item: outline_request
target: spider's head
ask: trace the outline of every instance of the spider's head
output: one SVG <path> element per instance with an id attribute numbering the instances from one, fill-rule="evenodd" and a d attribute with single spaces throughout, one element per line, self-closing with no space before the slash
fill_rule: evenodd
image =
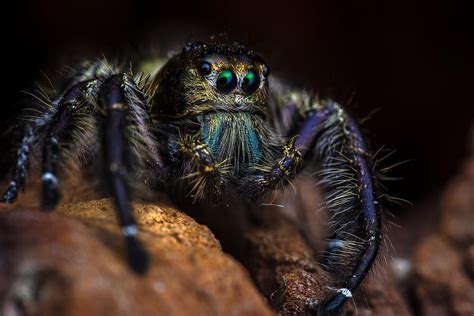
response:
<path id="1" fill-rule="evenodd" d="M 159 115 L 177 117 L 193 117 L 212 112 L 243 112 L 264 115 L 266 110 L 269 69 L 260 57 L 242 45 L 236 44 L 231 45 L 217 44 L 192 43 L 186 45 L 181 53 L 175 56 L 165 65 L 156 78 L 155 83 L 157 90 L 155 96 L 156 108 Z"/>

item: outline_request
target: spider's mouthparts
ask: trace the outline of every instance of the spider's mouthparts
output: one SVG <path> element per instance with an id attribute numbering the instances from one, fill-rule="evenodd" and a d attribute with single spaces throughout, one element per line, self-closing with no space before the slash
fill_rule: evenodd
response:
<path id="1" fill-rule="evenodd" d="M 260 117 L 247 112 L 212 112 L 198 117 L 201 127 L 201 137 L 203 142 L 208 145 L 215 158 L 219 161 L 230 159 L 234 161 L 233 165 L 237 168 L 240 163 L 257 163 L 261 158 L 263 154 L 263 147 L 261 139 L 258 133 L 258 129 L 263 123 Z"/>

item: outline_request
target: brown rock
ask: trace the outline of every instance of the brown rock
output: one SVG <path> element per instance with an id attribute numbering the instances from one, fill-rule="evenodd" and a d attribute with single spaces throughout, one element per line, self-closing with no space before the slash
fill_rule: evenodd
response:
<path id="1" fill-rule="evenodd" d="M 462 171 L 457 177 L 452 180 L 443 196 L 442 203 L 441 232 L 458 244 L 466 246 L 474 242 L 474 156 L 466 164 Z"/>
<path id="2" fill-rule="evenodd" d="M 445 238 L 434 235 L 427 238 L 419 244 L 415 251 L 414 264 L 416 281 L 414 289 L 419 310 L 422 315 L 472 315 L 474 312 L 474 287 L 464 271 L 463 259 L 458 250 Z"/>
<path id="3" fill-rule="evenodd" d="M 471 279 L 474 274 L 474 164 L 474 143 L 471 143 L 472 154 L 457 176 L 451 180 L 441 199 L 441 214 L 439 222 L 439 228 L 419 243 L 414 252 L 413 266 L 415 270 L 414 289 L 415 301 L 420 313 L 424 315 L 474 315 L 474 284 Z"/>
<path id="4" fill-rule="evenodd" d="M 467 271 L 471 277 L 472 280 L 474 280 L 474 244 L 472 244 L 467 250 L 466 252 L 465 265 Z"/>
<path id="5" fill-rule="evenodd" d="M 0 210 L 0 298 L 2 315 L 189 315 L 271 315 L 272 313 L 249 279 L 244 269 L 232 259 L 221 251 L 219 243 L 205 226 L 200 225 L 186 215 L 171 208 L 137 203 L 134 208 L 142 231 L 141 238 L 153 256 L 150 270 L 145 277 L 138 277 L 129 270 L 121 253 L 122 241 L 108 199 L 72 205 L 64 205 L 55 213 L 49 214 L 30 209 Z"/>
<path id="6" fill-rule="evenodd" d="M 361 287 L 360 291 L 355 296 L 355 301 L 351 308 L 352 314 L 348 311 L 347 315 L 351 315 L 357 313 L 357 315 L 369 315 L 400 316 L 406 316 L 411 315 L 408 308 L 407 304 L 401 294 L 400 289 L 393 275 L 388 269 L 388 267 L 379 267 L 381 270 L 373 271 L 369 274 Z"/>
<path id="7" fill-rule="evenodd" d="M 288 315 L 294 314 L 301 315 L 314 313 L 314 308 L 329 295 L 327 288 L 330 278 L 316 262 L 313 253 L 304 242 L 296 227 L 281 219 L 275 214 L 275 219 L 269 226 L 251 231 L 248 235 L 248 261 L 247 265 L 251 270 L 257 284 L 261 290 L 269 299 L 273 307 L 278 310 L 279 314 Z"/>
<path id="8" fill-rule="evenodd" d="M 300 232 L 294 224 L 279 212 L 272 210 L 260 215 L 264 218 L 265 226 L 250 231 L 247 235 L 248 247 L 248 258 L 245 265 L 250 269 L 256 283 L 260 289 L 269 299 L 270 304 L 277 310 L 280 315 L 314 315 L 319 303 L 320 303 L 335 293 L 330 289 L 336 287 L 334 280 L 317 262 L 314 252 L 306 243 Z M 344 309 L 343 315 L 352 315 L 356 313 L 360 315 L 410 315 L 407 307 L 391 274 L 379 263 L 378 273 L 371 272 L 362 286 L 356 291 L 354 300 L 347 303 Z"/>

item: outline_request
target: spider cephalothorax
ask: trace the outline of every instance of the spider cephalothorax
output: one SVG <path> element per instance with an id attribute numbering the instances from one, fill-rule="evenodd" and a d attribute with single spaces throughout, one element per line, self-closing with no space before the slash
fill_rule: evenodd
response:
<path id="1" fill-rule="evenodd" d="M 215 201 L 225 193 L 226 186 L 232 185 L 238 188 L 243 184 L 241 179 L 254 169 L 263 167 L 274 159 L 278 140 L 271 132 L 266 122 L 268 101 L 268 69 L 262 59 L 246 48 L 240 45 L 230 46 L 219 44 L 210 44 L 194 43 L 186 46 L 181 54 L 174 56 L 162 69 L 152 84 L 156 89 L 152 102 L 160 106 L 154 107 L 153 118 L 161 122 L 169 122 L 174 128 L 179 130 L 180 136 L 172 131 L 163 134 L 164 137 L 178 137 L 177 142 L 190 159 L 176 159 L 184 162 L 182 177 L 177 177 L 192 185 L 187 190 L 195 199 L 202 198 L 206 195 Z M 198 143 L 202 143 L 206 147 L 199 147 Z"/>
<path id="2" fill-rule="evenodd" d="M 268 68 L 259 57 L 249 50 L 241 46 L 230 46 L 214 44 L 194 44 L 186 46 L 183 52 L 171 58 L 161 71 L 152 84 L 157 87 L 154 102 L 161 105 L 155 108 L 157 115 L 163 116 L 184 117 L 194 116 L 216 111 L 231 112 L 246 112 L 265 115 L 268 96 Z"/>
<path id="3" fill-rule="evenodd" d="M 303 168 L 318 169 L 318 181 L 323 184 L 326 195 L 326 207 L 331 214 L 332 232 L 322 264 L 336 279 L 334 296 L 319 306 L 323 313 L 337 312 L 364 278 L 375 259 L 381 238 L 381 225 L 369 153 L 356 123 L 338 104 L 330 100 L 320 100 L 311 92 L 291 88 L 274 78 L 269 78 L 269 68 L 258 55 L 239 44 L 192 43 L 166 62 L 133 61 L 138 74 L 122 66 L 100 61 L 83 63 L 70 76 L 65 90 L 52 96 L 36 118 L 24 122 L 24 134 L 20 141 L 10 184 L 3 197 L 3 202 L 13 202 L 25 184 L 25 173 L 30 151 L 38 147 L 43 148 L 42 207 L 53 208 L 59 199 L 57 174 L 63 162 L 72 161 L 81 166 L 102 165 L 107 187 L 114 199 L 118 218 L 126 240 L 130 266 L 139 273 L 146 272 L 149 257 L 139 242 L 137 229 L 130 207 L 130 192 L 137 189 L 162 190 L 175 195 L 207 200 L 216 204 L 234 191 L 247 200 L 255 201 L 291 182 Z"/>

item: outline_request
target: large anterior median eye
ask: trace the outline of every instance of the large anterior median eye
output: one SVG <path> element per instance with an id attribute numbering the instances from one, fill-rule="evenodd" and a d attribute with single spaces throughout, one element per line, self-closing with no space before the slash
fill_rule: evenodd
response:
<path id="1" fill-rule="evenodd" d="M 260 78 L 258 74 L 253 70 L 250 70 L 245 76 L 242 80 L 241 89 L 246 93 L 251 93 L 257 90 L 260 84 Z"/>
<path id="2" fill-rule="evenodd" d="M 216 86 L 219 91 L 226 93 L 231 91 L 236 88 L 237 83 L 237 79 L 235 74 L 230 70 L 223 70 L 218 76 L 216 80 Z"/>

